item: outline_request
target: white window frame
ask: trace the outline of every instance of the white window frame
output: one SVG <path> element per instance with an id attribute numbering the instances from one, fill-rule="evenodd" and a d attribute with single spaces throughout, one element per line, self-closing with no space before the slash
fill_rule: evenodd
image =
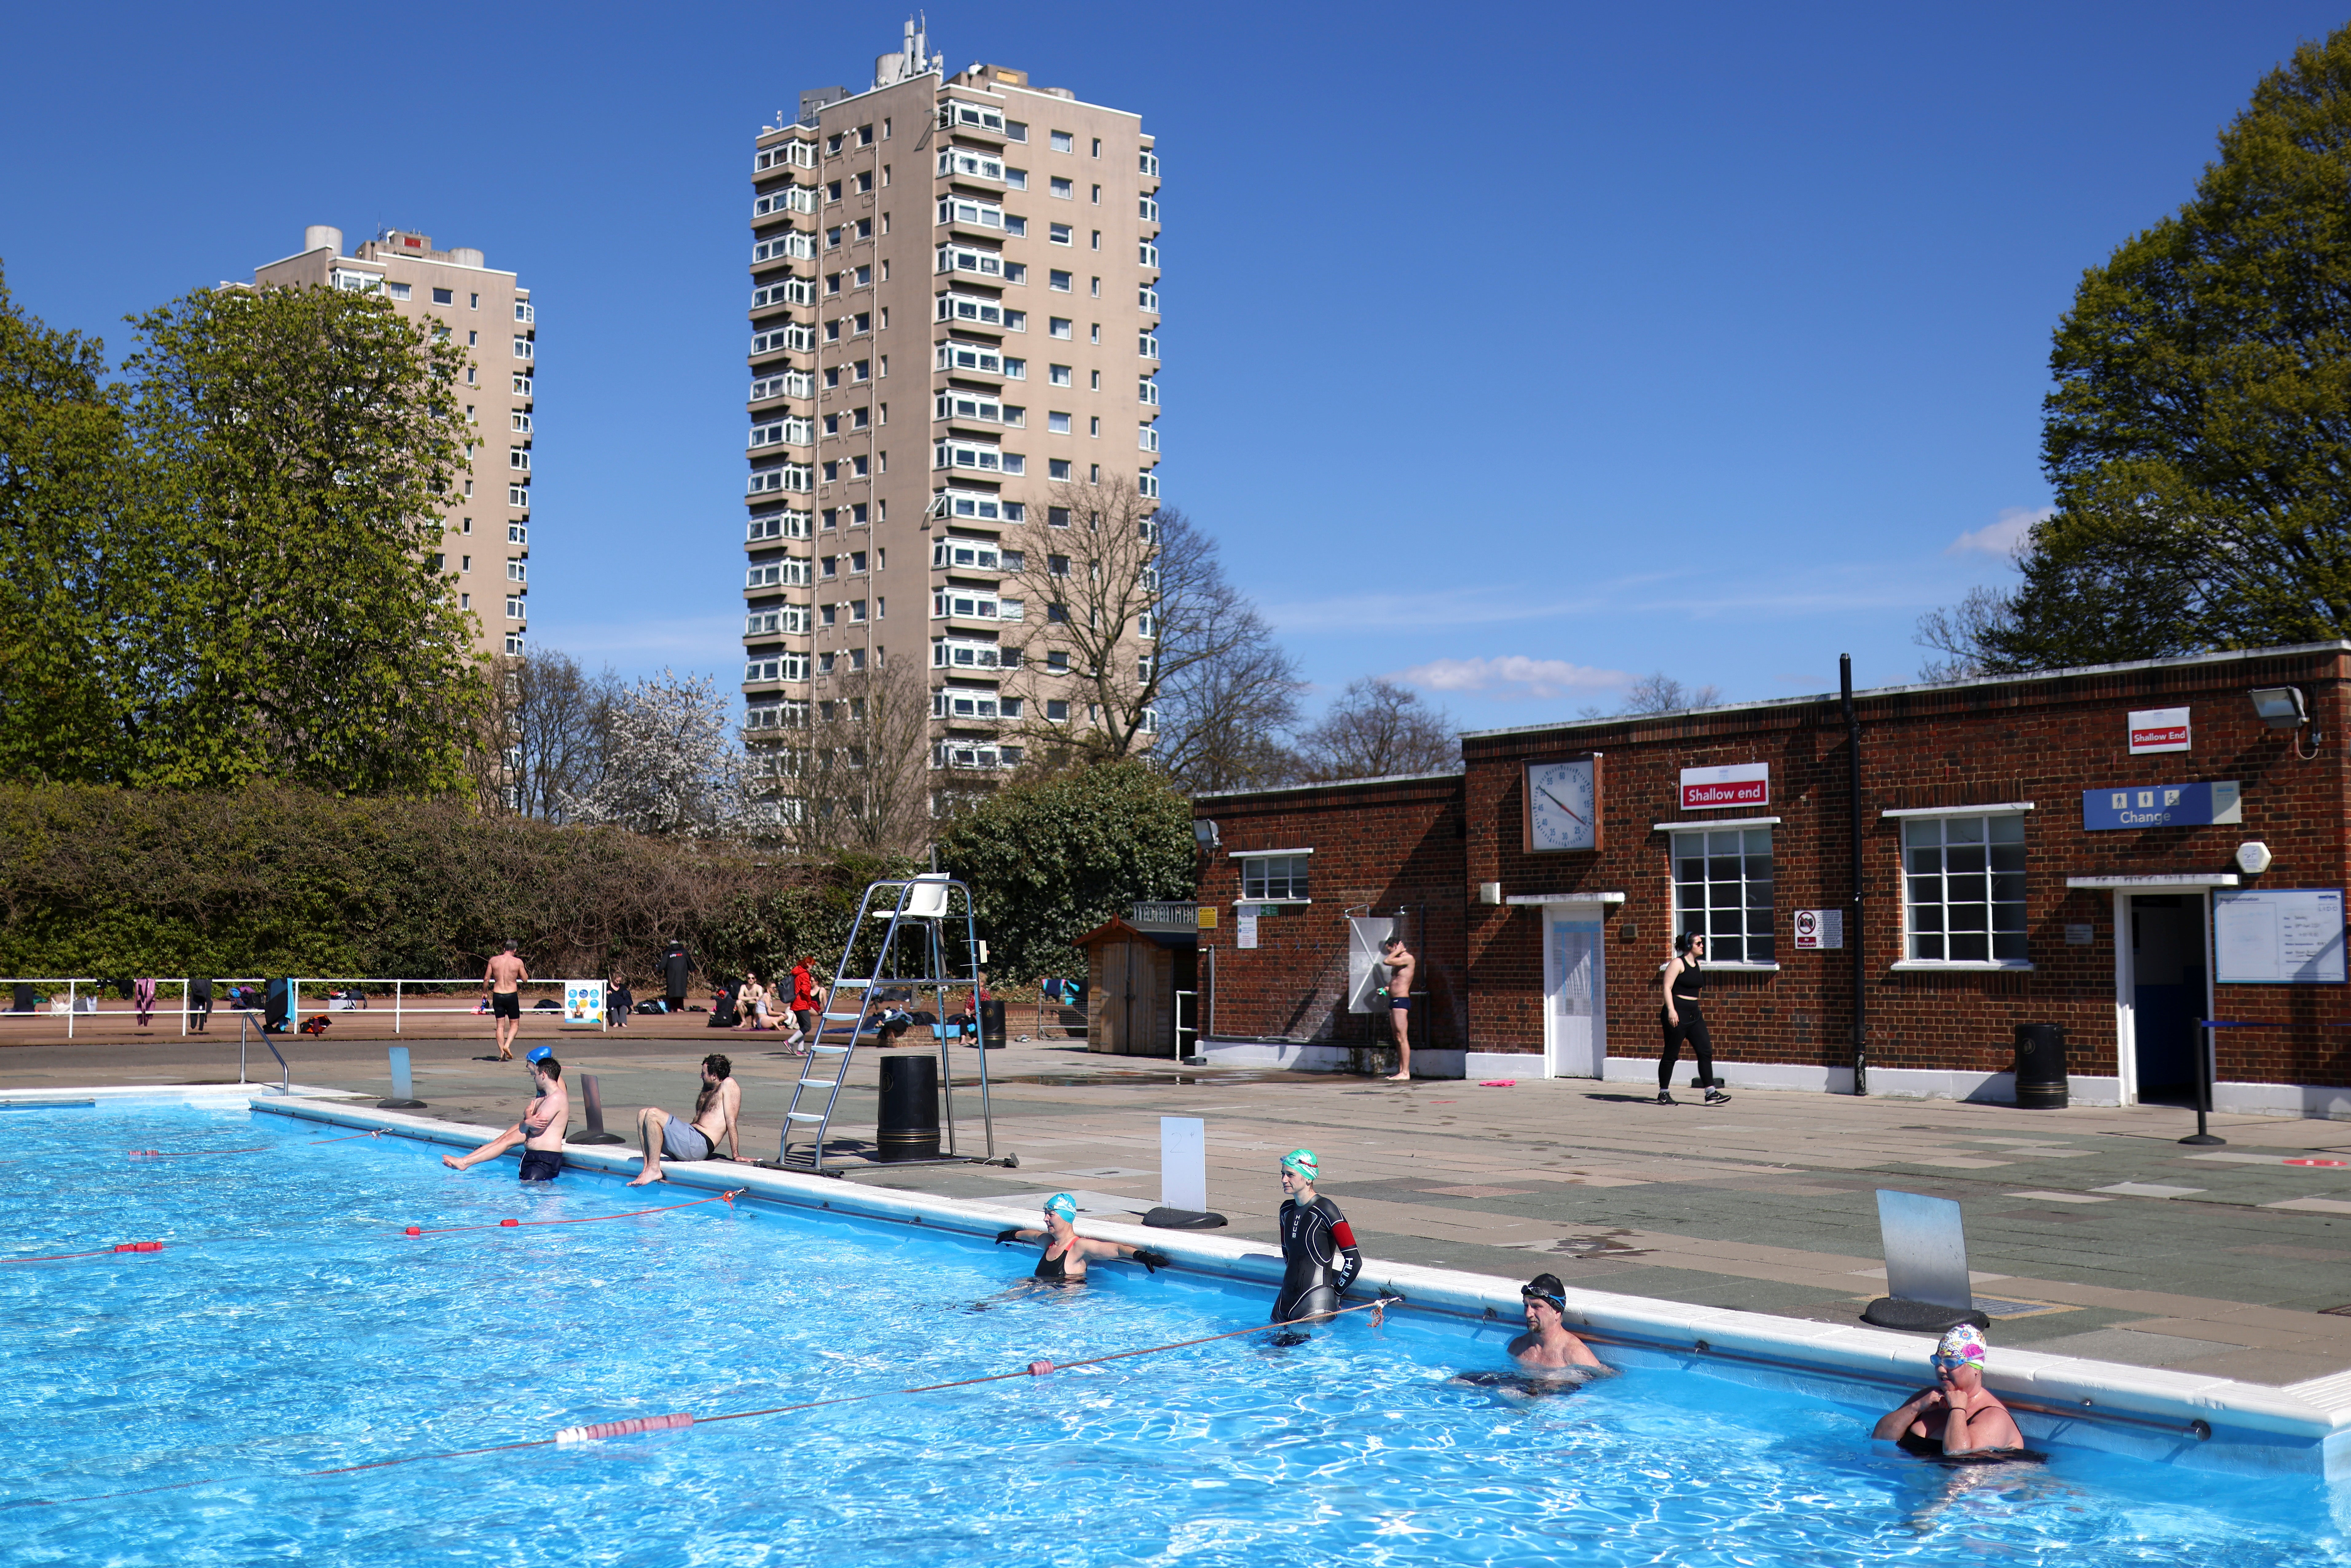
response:
<path id="1" fill-rule="evenodd" d="M 1006 182 L 1005 166 L 1001 158 L 993 153 L 971 148 L 954 146 L 938 152 L 936 172 L 939 177 L 964 177 L 988 180 L 1001 183 Z"/>
<path id="2" fill-rule="evenodd" d="M 1671 936 L 1691 928 L 1689 920 L 1698 916 L 1708 937 L 1707 968 L 1727 972 L 1778 972 L 1776 827 L 1779 818 L 1657 824 L 1668 835 L 1667 877 Z M 1716 859 L 1708 837 L 1735 835 L 1740 840 L 1738 909 L 1740 913 L 1740 959 L 1718 958 L 1717 944 L 1730 939 L 1714 930 L 1709 909 L 1692 909 L 1684 903 L 1681 841 L 1688 837 L 1699 840 L 1699 857 L 1710 866 Z M 1773 863 L 1772 894 L 1761 907 L 1765 913 L 1763 940 L 1771 945 L 1771 958 L 1760 960 L 1748 956 L 1756 934 L 1746 929 L 1748 912 L 1757 907 L 1750 901 L 1750 884 L 1747 875 L 1747 835 L 1759 832 L 1765 835 L 1766 851 Z M 1710 888 L 1716 883 L 1710 878 L 1703 884 Z"/>
<path id="3" fill-rule="evenodd" d="M 1005 362 L 1000 350 L 994 346 L 950 340 L 935 346 L 935 371 L 954 373 L 1003 375 Z"/>
<path id="4" fill-rule="evenodd" d="M 997 595 L 990 591 L 953 586 L 935 591 L 932 619 L 971 618 L 994 620 L 998 618 L 998 601 Z"/>
<path id="5" fill-rule="evenodd" d="M 1987 946 L 1992 946 L 2002 935 L 2013 935 L 2025 957 L 2003 959 L 1993 956 L 1983 959 L 1919 958 L 1912 956 L 1920 936 L 1929 936 L 1947 941 L 1953 935 L 1947 926 L 1941 933 L 1921 934 L 1912 929 L 1913 914 L 1910 825 L 1931 821 L 1946 825 L 1937 837 L 1946 868 L 1936 874 L 1948 880 L 1949 822 L 1953 820 L 1981 820 L 1985 824 L 1984 848 L 1991 849 L 1990 823 L 1994 820 L 2016 821 L 2020 829 L 2035 805 L 2028 800 L 1944 808 L 1894 809 L 1881 811 L 1881 820 L 1895 821 L 1900 829 L 1897 844 L 1900 907 L 1902 911 L 1902 956 L 1888 967 L 1893 971 L 1983 972 L 2030 972 L 2036 967 L 2031 961 L 2029 856 L 2020 855 L 2024 863 L 2012 874 L 1991 871 L 1988 852 L 1986 876 L 2014 874 L 2026 879 L 2023 898 L 1992 901 L 1987 886 Z M 2018 907 L 2018 927 L 2011 933 L 1997 930 L 1997 907 L 2011 902 Z M 1938 902 L 1947 912 L 1950 905 L 1948 896 Z"/>
<path id="6" fill-rule="evenodd" d="M 949 387 L 935 396 L 935 419 L 940 421 L 967 420 L 1001 424 L 1005 423 L 1004 407 L 995 392 Z"/>
<path id="7" fill-rule="evenodd" d="M 938 201 L 937 221 L 940 225 L 961 224 L 1001 231 L 1006 228 L 1004 210 L 1000 204 L 961 195 L 950 195 Z"/>
<path id="8" fill-rule="evenodd" d="M 933 639 L 932 667 L 938 669 L 994 669 L 1001 667 L 1000 650 L 997 644 L 973 639 L 949 636 Z"/>
<path id="9" fill-rule="evenodd" d="M 935 321 L 946 323 L 966 322 L 1001 328 L 1006 326 L 1007 313 L 1000 298 L 950 290 L 935 297 Z"/>
<path id="10" fill-rule="evenodd" d="M 982 277 L 1001 277 L 1005 276 L 1005 265 L 1001 254 L 964 244 L 946 242 L 935 246 L 935 272 L 938 274 L 967 272 Z"/>
<path id="11" fill-rule="evenodd" d="M 935 570 L 1002 570 L 1000 548 L 995 541 L 949 538 L 935 540 L 932 565 Z"/>
<path id="12" fill-rule="evenodd" d="M 1019 471 L 1017 467 L 1008 466 L 1006 455 L 996 443 L 958 436 L 939 439 L 934 443 L 934 469 L 940 471 L 954 469 L 995 474 Z"/>
<path id="13" fill-rule="evenodd" d="M 1270 904 L 1301 905 L 1311 904 L 1311 858 L 1314 852 L 1311 847 L 1231 852 L 1228 858 L 1238 861 L 1242 893 L 1235 904 Z M 1267 867 L 1275 860 L 1296 863 L 1283 873 L 1280 894 L 1262 891 L 1274 885 Z M 1308 892 L 1299 894 L 1289 891 L 1303 883 Z M 1249 892 L 1253 874 L 1260 892 Z"/>

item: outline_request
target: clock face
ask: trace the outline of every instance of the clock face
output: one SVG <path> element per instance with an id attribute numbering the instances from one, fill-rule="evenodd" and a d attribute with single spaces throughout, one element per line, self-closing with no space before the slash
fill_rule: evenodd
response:
<path id="1" fill-rule="evenodd" d="M 1527 768 L 1528 812 L 1528 848 L 1531 851 L 1586 851 L 1597 848 L 1599 818 L 1594 759 L 1589 757 L 1572 760 L 1530 764 Z"/>

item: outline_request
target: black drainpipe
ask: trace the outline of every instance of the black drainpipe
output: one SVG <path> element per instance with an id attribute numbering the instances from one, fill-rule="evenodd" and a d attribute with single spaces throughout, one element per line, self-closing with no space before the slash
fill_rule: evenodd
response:
<path id="1" fill-rule="evenodd" d="M 1861 791 L 1860 727 L 1855 706 L 1851 655 L 1840 654 L 1841 703 L 1847 731 L 1852 886 L 1846 919 L 1846 945 L 1851 954 L 1854 997 L 1852 1050 L 1853 1092 L 1858 1096 L 1867 1093 L 1866 962 L 1864 943 L 1864 916 L 1863 810 Z"/>

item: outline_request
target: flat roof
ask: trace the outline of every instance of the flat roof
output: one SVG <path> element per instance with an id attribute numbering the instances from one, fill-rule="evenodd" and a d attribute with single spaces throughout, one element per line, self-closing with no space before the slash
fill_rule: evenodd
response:
<path id="1" fill-rule="evenodd" d="M 1855 690 L 1855 701 L 1915 693 L 1941 692 L 1983 686 L 2008 685 L 2154 669 L 2182 667 L 2322 652 L 2351 652 L 2351 639 L 2242 650 L 2230 650 L 2158 659 L 2076 666 L 2017 674 L 1968 677 L 1949 681 L 1913 683 Z M 1842 700 L 1840 692 L 1815 695 L 1589 719 L 1562 719 L 1544 723 L 1460 733 L 1461 741 L 1675 718 L 1780 709 Z"/>
<path id="2" fill-rule="evenodd" d="M 1455 768 L 1438 772 L 1407 775 L 1379 776 L 1270 787 L 1259 789 L 1206 792 L 1194 796 L 1194 800 L 1229 800 L 1332 789 L 1409 783 L 1463 778 L 1463 769 Z"/>

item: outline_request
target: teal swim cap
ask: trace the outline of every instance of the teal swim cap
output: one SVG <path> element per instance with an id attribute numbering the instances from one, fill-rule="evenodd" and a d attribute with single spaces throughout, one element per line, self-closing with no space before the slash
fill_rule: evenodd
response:
<path id="1" fill-rule="evenodd" d="M 1078 1212 L 1078 1206 L 1073 1197 L 1065 1191 L 1052 1195 L 1043 1205 L 1046 1214 L 1073 1223 Z"/>
<path id="2" fill-rule="evenodd" d="M 1293 1150 L 1282 1157 L 1280 1163 L 1280 1167 L 1292 1172 L 1310 1184 L 1318 1180 L 1319 1160 L 1314 1151 L 1309 1148 L 1301 1147 Z"/>

